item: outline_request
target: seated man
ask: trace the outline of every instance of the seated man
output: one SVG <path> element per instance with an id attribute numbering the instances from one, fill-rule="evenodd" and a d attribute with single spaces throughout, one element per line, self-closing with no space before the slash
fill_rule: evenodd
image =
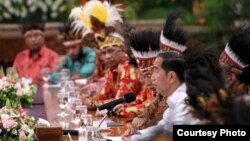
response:
<path id="1" fill-rule="evenodd" d="M 41 72 L 42 68 L 49 68 L 52 70 L 56 70 L 57 67 L 60 59 L 57 53 L 50 49 L 46 47 L 45 43 L 44 24 L 40 23 L 31 22 L 29 23 L 24 23 L 22 28 L 22 32 L 24 36 L 25 40 L 25 45 L 29 48 L 21 52 L 16 56 L 13 66 L 16 69 L 20 76 L 32 79 L 32 83 L 42 84 L 43 80 L 41 76 Z"/>
<path id="2" fill-rule="evenodd" d="M 62 59 L 60 65 L 59 64 L 59 69 L 64 68 L 66 68 L 70 70 L 72 79 L 77 79 L 91 77 L 94 72 L 95 68 L 96 56 L 95 51 L 91 48 L 84 45 L 83 44 L 82 40 L 77 37 L 76 35 L 72 34 L 70 29 L 71 25 L 70 23 L 67 23 L 64 30 L 64 38 L 63 45 L 67 53 Z M 83 40 L 88 40 L 92 38 L 94 39 L 94 37 L 91 37 L 91 33 L 90 36 L 85 36 Z"/>
<path id="3" fill-rule="evenodd" d="M 104 64 L 107 69 L 106 74 L 106 81 L 103 88 L 101 92 L 93 97 L 87 96 L 89 97 L 83 96 L 83 102 L 91 108 L 95 109 L 99 105 L 108 101 L 119 98 L 123 97 L 125 93 L 132 92 L 138 95 L 140 88 L 140 83 L 137 76 L 138 72 L 134 66 L 129 63 L 128 57 L 126 53 L 123 37 L 114 31 L 117 31 L 117 26 L 123 22 L 121 15 L 119 14 L 117 6 L 109 4 L 107 1 L 102 2 L 100 1 L 88 1 L 83 7 L 78 7 L 74 8 L 71 12 L 70 17 L 73 21 L 74 32 L 80 32 L 83 37 L 90 33 L 94 33 L 97 40 L 99 49 L 101 53 L 102 60 L 104 60 Z M 108 16 L 102 16 L 108 14 Z"/>
<path id="4" fill-rule="evenodd" d="M 136 94 L 140 93 L 139 92 L 140 84 L 138 77 L 138 72 L 136 68 L 132 65 L 129 63 L 127 55 L 125 50 L 124 41 L 123 37 L 116 33 L 111 33 L 102 41 L 98 41 L 99 48 L 103 57 L 104 63 L 108 70 L 107 71 L 105 76 L 106 80 L 106 81 L 102 90 L 99 94 L 96 94 L 93 98 L 87 97 L 83 98 L 84 103 L 88 105 L 90 109 L 91 108 L 94 109 L 101 104 L 102 104 L 111 100 L 116 99 L 122 97 L 128 92 L 133 92 Z"/>
<path id="5" fill-rule="evenodd" d="M 154 62 L 154 71 L 151 78 L 154 86 L 159 94 L 163 97 L 168 97 L 166 101 L 169 107 L 165 111 L 162 119 L 157 125 L 149 127 L 143 130 L 139 130 L 140 134 L 134 134 L 131 138 L 125 136 L 123 140 L 129 140 L 136 141 L 144 138 L 151 135 L 151 132 L 160 126 L 167 130 L 171 132 L 173 131 L 173 125 L 178 124 L 196 124 L 200 122 L 193 118 L 189 112 L 188 104 L 184 101 L 187 99 L 186 86 L 184 82 L 184 72 L 186 68 L 186 63 L 182 56 L 177 54 L 173 52 L 166 52 L 158 55 Z"/>
<path id="6" fill-rule="evenodd" d="M 133 53 L 138 62 L 141 71 L 145 75 L 143 75 L 145 79 L 149 79 L 149 82 L 152 74 L 153 69 L 150 67 L 153 67 L 153 63 L 158 54 L 160 49 L 163 50 L 176 52 L 181 53 L 186 50 L 187 47 L 185 45 L 188 40 L 187 33 L 183 30 L 176 26 L 177 24 L 178 14 L 172 13 L 167 17 L 164 27 L 160 36 L 156 33 L 151 38 L 149 33 L 140 33 L 136 36 L 134 35 L 130 44 L 133 49 Z M 130 132 L 133 132 L 133 130 L 143 129 L 157 124 L 162 118 L 164 112 L 168 106 L 166 102 L 167 97 L 163 97 L 159 94 L 156 94 L 156 96 L 149 105 L 138 117 L 134 119 L 132 123 L 132 127 Z M 145 39 L 149 39 L 153 44 L 150 45 L 150 49 L 145 46 L 147 40 Z"/>
<path id="7" fill-rule="evenodd" d="M 160 120 L 165 109 L 166 104 L 160 109 L 157 115 L 151 118 L 149 115 L 148 110 L 151 112 L 152 106 L 151 103 L 154 100 L 155 96 L 155 92 L 150 88 L 152 88 L 152 84 L 150 78 L 152 74 L 153 70 L 153 62 L 156 57 L 160 51 L 160 47 L 159 42 L 160 33 L 159 32 L 155 32 L 151 30 L 144 30 L 140 31 L 133 32 L 128 36 L 128 40 L 131 51 L 134 58 L 135 59 L 140 71 L 139 76 L 140 76 L 140 80 L 142 84 L 140 89 L 140 93 L 136 96 L 136 101 L 128 106 L 124 106 L 122 111 L 120 108 L 120 113 L 122 114 L 126 113 L 130 113 L 131 116 L 139 116 L 139 119 L 138 117 L 133 120 L 133 126 L 137 129 L 142 127 L 143 125 L 144 127 L 152 120 L 158 120 L 156 119 L 160 117 L 160 118 L 157 122 Z M 156 111 L 152 111 L 154 114 Z M 150 110 L 147 108 L 149 108 L 150 105 Z M 147 112 L 147 114 L 143 113 Z"/>
<path id="8" fill-rule="evenodd" d="M 246 87 L 244 89 L 245 93 L 250 93 L 250 58 L 250 52 L 249 54 L 250 46 L 250 28 L 249 26 L 247 27 L 242 27 L 236 30 L 228 42 L 221 55 L 219 61 L 219 63 L 221 67 L 224 71 L 226 80 L 226 83 L 228 87 L 235 85 L 235 82 L 238 86 L 243 85 Z"/>

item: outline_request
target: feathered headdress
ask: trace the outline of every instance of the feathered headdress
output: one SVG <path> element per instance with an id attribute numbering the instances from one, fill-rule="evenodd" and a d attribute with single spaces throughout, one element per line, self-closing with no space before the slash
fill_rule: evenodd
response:
<path id="1" fill-rule="evenodd" d="M 107 47 L 114 46 L 119 47 L 123 47 L 125 42 L 124 38 L 118 33 L 114 32 L 112 32 L 105 36 L 105 38 L 97 38 L 97 41 L 99 49 L 102 50 Z"/>
<path id="2" fill-rule="evenodd" d="M 177 27 L 176 22 L 179 17 L 179 14 L 175 13 L 171 13 L 166 20 L 166 22 L 163 29 L 161 33 L 160 39 L 161 45 L 161 49 L 167 51 L 174 51 L 180 53 L 182 53 L 186 48 L 186 46 L 185 45 L 188 39 L 188 36 L 186 32 L 178 28 Z"/>
<path id="3" fill-rule="evenodd" d="M 86 3 L 83 7 L 77 7 L 73 9 L 72 10 L 69 17 L 70 19 L 74 20 L 73 25 L 73 29 L 75 32 L 79 32 L 83 35 L 81 36 L 84 37 L 89 33 L 98 33 L 103 38 L 111 32 L 113 32 L 115 27 L 117 23 L 122 22 L 122 20 L 121 16 L 118 12 L 120 9 L 117 8 L 118 5 L 110 5 L 107 1 L 101 2 L 97 0 L 91 0 Z"/>
<path id="4" fill-rule="evenodd" d="M 236 97 L 240 94 L 244 93 L 244 85 L 238 85 L 234 84 L 231 90 L 226 89 L 224 83 L 224 79 L 219 68 L 214 60 L 214 52 L 210 50 L 203 53 L 196 57 L 191 60 L 187 57 L 188 64 L 188 68 L 186 74 L 187 93 L 189 97 L 189 103 L 192 108 L 192 112 L 194 116 L 198 118 L 205 124 L 236 124 L 240 122 L 235 119 L 236 118 L 233 112 L 234 104 L 235 97 Z"/>
<path id="5" fill-rule="evenodd" d="M 82 43 L 81 42 L 81 38 L 79 34 L 77 34 L 73 33 L 71 24 L 72 24 L 72 21 L 67 21 L 69 22 L 66 22 L 61 30 L 60 30 L 62 38 L 61 41 L 62 39 L 63 46 L 70 46 L 74 45 Z"/>
<path id="6" fill-rule="evenodd" d="M 160 52 L 161 52 L 160 47 L 159 38 L 160 40 L 160 32 L 156 32 L 151 30 L 143 30 L 141 31 L 137 31 L 133 32 L 129 35 L 128 36 L 128 40 L 130 48 L 134 56 L 139 67 L 142 72 L 149 71 L 152 73 L 153 67 L 152 65 L 155 59 Z"/>
<path id="7" fill-rule="evenodd" d="M 246 27 L 241 27 L 235 31 L 233 35 L 227 44 L 222 54 L 221 53 L 220 61 L 219 59 L 221 65 L 225 68 L 230 69 L 230 71 L 240 74 L 242 73 L 242 70 L 250 65 L 250 29 L 249 27 L 245 28 Z"/>

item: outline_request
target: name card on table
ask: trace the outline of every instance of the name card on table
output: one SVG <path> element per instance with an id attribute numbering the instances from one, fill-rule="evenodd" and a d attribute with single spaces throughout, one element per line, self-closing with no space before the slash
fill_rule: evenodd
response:
<path id="1" fill-rule="evenodd" d="M 36 130 L 36 135 L 37 141 L 63 141 L 63 131 L 61 127 L 37 127 Z"/>

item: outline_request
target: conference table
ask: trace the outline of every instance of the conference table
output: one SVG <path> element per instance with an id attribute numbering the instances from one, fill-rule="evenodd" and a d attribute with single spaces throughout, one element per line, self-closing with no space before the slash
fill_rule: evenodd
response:
<path id="1" fill-rule="evenodd" d="M 58 113 L 62 112 L 61 111 L 61 109 L 59 107 L 57 96 L 57 94 L 60 89 L 60 87 L 45 87 L 39 86 L 37 96 L 36 94 L 34 105 L 31 109 L 31 113 L 35 111 L 38 115 L 39 116 L 44 117 L 49 121 L 52 126 L 59 126 L 59 120 Z M 102 134 L 106 136 L 122 136 L 126 130 L 127 129 L 131 126 L 131 123 L 132 119 L 110 116 L 112 117 L 108 117 L 109 119 L 118 123 L 120 123 L 120 126 L 117 126 L 109 127 L 108 130 L 101 131 Z M 99 120 L 103 117 L 99 117 L 95 115 L 95 111 L 89 111 L 88 109 L 88 113 L 91 114 L 92 114 L 94 120 Z M 77 135 L 73 135 L 73 140 L 78 140 L 78 136 Z M 37 109 L 32 109 L 33 108 L 36 106 L 38 106 L 40 104 L 41 107 Z M 64 135 L 64 140 L 69 140 L 68 136 Z M 72 127 L 70 124 L 69 129 Z M 40 115 L 38 114 L 42 114 L 43 115 Z M 43 105 L 41 104 L 44 103 Z M 40 110 L 39 112 L 37 111 Z"/>

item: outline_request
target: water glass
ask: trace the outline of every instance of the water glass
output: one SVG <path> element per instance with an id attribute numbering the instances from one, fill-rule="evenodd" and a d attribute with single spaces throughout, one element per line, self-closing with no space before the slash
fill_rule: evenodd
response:
<path id="1" fill-rule="evenodd" d="M 61 81 L 71 80 L 70 79 L 70 70 L 65 68 L 61 69 L 59 73 Z"/>
<path id="2" fill-rule="evenodd" d="M 87 106 L 85 105 L 80 105 L 76 106 L 76 113 L 75 111 L 76 116 L 80 118 L 81 117 L 87 114 Z"/>
<path id="3" fill-rule="evenodd" d="M 58 100 L 59 106 L 61 109 L 65 109 L 67 106 L 68 102 L 68 98 L 69 94 L 66 92 L 59 92 L 57 96 Z"/>
<path id="4" fill-rule="evenodd" d="M 51 71 L 50 68 L 46 67 L 44 68 L 42 68 L 41 73 L 43 79 L 45 83 L 45 86 L 48 86 L 48 82 L 51 76 L 49 75 L 51 75 Z"/>
<path id="5" fill-rule="evenodd" d="M 77 98 L 73 98 L 75 99 L 72 99 L 71 103 L 70 107 L 71 105 L 70 109 L 71 108 L 74 114 L 76 114 L 76 107 L 82 105 L 82 103 L 81 99 Z"/>
<path id="6" fill-rule="evenodd" d="M 84 127 L 88 126 L 92 126 L 93 124 L 93 119 L 91 114 L 88 114 L 81 116 L 83 126 L 86 126 Z"/>

